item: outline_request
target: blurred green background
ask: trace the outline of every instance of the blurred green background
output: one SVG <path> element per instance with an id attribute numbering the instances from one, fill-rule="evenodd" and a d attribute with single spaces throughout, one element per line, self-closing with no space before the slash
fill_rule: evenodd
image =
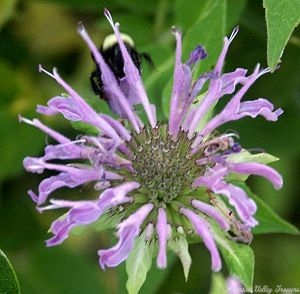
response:
<path id="1" fill-rule="evenodd" d="M 208 1 L 135 0 L 131 1 L 71 0 L 0 0 L 0 150 L 1 158 L 0 181 L 0 247 L 10 259 L 18 276 L 22 292 L 26 294 L 45 293 L 126 293 L 125 287 L 126 275 L 124 265 L 104 272 L 98 267 L 97 248 L 109 246 L 108 235 L 94 232 L 69 238 L 63 245 L 53 248 L 46 248 L 44 242 L 49 236 L 47 232 L 52 220 L 58 216 L 59 212 L 38 213 L 26 191 L 30 189 L 36 190 L 43 176 L 25 173 L 22 166 L 24 156 L 41 156 L 47 139 L 42 133 L 27 125 L 18 123 L 18 113 L 28 118 L 39 117 L 35 112 L 36 104 L 45 104 L 49 98 L 63 92 L 50 77 L 38 73 L 38 63 L 50 70 L 55 66 L 66 80 L 87 99 L 95 99 L 101 111 L 107 112 L 107 106 L 93 95 L 89 82 L 89 76 L 94 67 L 88 50 L 76 32 L 76 24 L 82 20 L 98 46 L 111 30 L 103 15 L 103 7 L 109 8 L 115 20 L 121 23 L 121 30 L 133 37 L 140 52 L 146 52 L 152 56 L 154 68 L 143 62 L 143 75 L 150 98 L 157 104 L 160 119 L 164 118 L 163 109 L 170 96 L 162 95 L 168 92 L 174 54 L 174 39 L 169 29 L 174 24 L 186 34 L 199 13 L 205 9 Z M 250 178 L 250 188 L 281 216 L 300 228 L 300 190 L 298 183 L 300 176 L 300 31 L 298 27 L 293 34 L 285 50 L 280 67 L 275 73 L 263 76 L 246 95 L 249 99 L 265 97 L 271 100 L 276 106 L 284 109 L 284 115 L 275 123 L 267 122 L 260 118 L 254 120 L 247 118 L 239 122 L 228 124 L 226 128 L 234 128 L 240 135 L 240 141 L 245 148 L 256 150 L 260 147 L 281 159 L 272 165 L 284 176 L 284 188 L 275 192 L 272 186 L 261 178 Z M 218 32 L 211 36 L 219 46 L 208 46 L 209 59 L 203 66 L 209 68 L 220 50 L 224 33 L 229 35 L 234 26 L 239 25 L 240 31 L 232 45 L 227 58 L 226 70 L 242 67 L 252 70 L 257 62 L 266 67 L 266 28 L 263 9 L 261 1 L 232 0 L 227 3 L 226 14 L 221 17 L 215 8 L 206 27 L 197 28 L 200 32 L 188 35 L 184 45 L 184 57 L 188 57 L 188 51 L 198 44 L 206 44 L 205 33 L 209 34 L 214 23 Z M 254 285 L 267 285 L 275 289 L 277 285 L 300 288 L 300 242 L 298 236 L 280 234 L 256 235 L 252 244 L 256 257 Z M 208 293 L 210 285 L 210 262 L 208 254 L 201 244 L 190 246 L 193 262 L 188 282 L 185 283 L 179 260 L 170 257 L 168 270 L 160 271 L 153 267 L 140 293 Z M 61 117 L 41 118 L 46 123 L 66 134 L 75 135 L 74 131 Z M 94 197 L 92 187 L 86 187 L 82 190 L 62 191 L 69 199 L 79 194 L 85 197 Z M 225 25 L 218 30 L 219 22 Z"/>

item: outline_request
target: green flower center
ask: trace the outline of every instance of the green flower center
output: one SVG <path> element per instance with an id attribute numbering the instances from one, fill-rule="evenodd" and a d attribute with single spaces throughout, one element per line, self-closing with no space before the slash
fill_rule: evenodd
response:
<path id="1" fill-rule="evenodd" d="M 131 141 L 127 144 L 133 154 L 131 158 L 132 164 L 135 171 L 132 175 L 132 179 L 140 183 L 141 187 L 139 190 L 139 194 L 147 197 L 146 201 L 151 201 L 159 206 L 162 202 L 166 204 L 170 203 L 175 199 L 180 201 L 180 198 L 191 191 L 191 185 L 194 179 L 202 174 L 204 169 L 196 164 L 196 160 L 200 154 L 190 155 L 190 147 L 193 141 L 189 139 L 184 131 L 180 131 L 176 139 L 172 138 L 168 133 L 167 129 L 167 125 L 160 125 L 155 128 L 146 127 L 139 133 L 133 133 Z"/>

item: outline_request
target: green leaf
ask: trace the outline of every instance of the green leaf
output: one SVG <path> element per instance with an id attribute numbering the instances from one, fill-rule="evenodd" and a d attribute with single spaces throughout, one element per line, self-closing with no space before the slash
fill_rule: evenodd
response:
<path id="1" fill-rule="evenodd" d="M 254 254 L 252 250 L 248 245 L 237 243 L 233 241 L 228 239 L 229 238 L 224 234 L 225 233 L 215 226 L 213 228 L 214 233 L 214 237 L 223 256 L 227 266 L 230 275 L 238 278 L 248 291 L 252 291 L 252 287 L 254 272 Z"/>
<path id="2" fill-rule="evenodd" d="M 247 150 L 243 150 L 240 152 L 231 154 L 228 158 L 229 161 L 234 163 L 245 162 L 254 162 L 258 163 L 267 164 L 279 160 L 279 158 L 274 156 L 267 153 L 262 153 L 252 154 L 248 151 Z"/>
<path id="3" fill-rule="evenodd" d="M 16 70 L 9 65 L 5 62 L 1 60 L 0 61 L 0 76 L 3 77 L 9 77 L 9 82 L 8 80 L 4 78 L 0 79 L 0 94 L 1 98 L 0 103 L 2 111 L 4 107 L 8 107 L 11 108 L 11 103 L 17 94 L 19 90 L 20 86 L 18 83 L 17 77 Z"/>
<path id="4" fill-rule="evenodd" d="M 2 27 L 12 16 L 13 15 L 17 0 L 1 0 L 0 3 L 0 30 Z"/>
<path id="5" fill-rule="evenodd" d="M 126 261 L 126 269 L 128 276 L 128 280 L 126 284 L 127 289 L 129 294 L 133 294 L 138 293 L 140 289 L 144 283 L 146 279 L 147 274 L 151 267 L 153 255 L 154 247 L 154 242 L 149 243 L 145 241 L 145 233 L 144 233 L 136 239 L 135 243 L 134 248 L 131 252 Z"/>
<path id="6" fill-rule="evenodd" d="M 174 6 L 174 12 L 175 24 L 180 27 L 180 29 L 186 32 L 190 27 L 194 25 L 201 16 L 201 15 L 205 14 L 205 8 L 203 7 L 208 7 L 211 0 L 207 0 L 201 1 L 201 5 L 199 5 L 199 1 L 197 0 L 189 0 L 188 2 L 183 0 L 176 0 Z"/>
<path id="7" fill-rule="evenodd" d="M 22 161 L 24 157 L 29 155 L 37 154 L 39 150 L 43 148 L 44 142 L 44 134 L 25 125 L 18 122 L 17 115 L 13 115 L 8 111 L 1 111 L 0 114 L 0 153 L 6 155 L 1 158 L 1 165 L 6 167 L 1 169 L 0 170 L 0 178 L 3 179 L 7 178 L 10 176 L 15 176 L 15 174 L 23 170 L 22 165 Z"/>
<path id="8" fill-rule="evenodd" d="M 252 230 L 254 234 L 271 233 L 280 233 L 295 234 L 299 234 L 299 230 L 296 227 L 284 220 L 273 211 L 264 201 L 251 191 L 245 183 L 239 182 L 233 182 L 235 185 L 240 187 L 245 190 L 248 196 L 252 198 L 256 202 L 257 206 L 257 211 L 254 217 L 259 221 L 259 225 Z"/>
<path id="9" fill-rule="evenodd" d="M 98 129 L 95 127 L 86 123 L 79 121 L 70 121 L 71 124 L 74 129 L 79 131 L 85 134 L 93 136 L 97 136 L 99 133 L 99 129 Z"/>
<path id="10" fill-rule="evenodd" d="M 0 249 L 0 293 L 7 294 L 15 294 L 20 293 L 20 290 L 18 281 L 15 273 L 9 261 L 3 252 Z"/>
<path id="11" fill-rule="evenodd" d="M 299 230 L 296 227 L 284 220 L 279 216 L 258 197 L 252 194 L 251 196 L 255 201 L 257 205 L 258 209 L 255 218 L 259 221 L 259 225 L 253 229 L 253 233 L 257 234 L 268 233 L 280 233 L 295 234 L 299 234 Z"/>
<path id="12" fill-rule="evenodd" d="M 230 32 L 227 30 L 231 30 L 234 27 L 240 24 L 240 18 L 246 6 L 247 2 L 246 0 L 229 0 L 231 1 L 227 1 L 227 5 L 226 22 L 226 30 L 228 34 Z"/>
<path id="13" fill-rule="evenodd" d="M 183 267 L 185 279 L 187 282 L 188 278 L 189 272 L 192 262 L 191 257 L 188 250 L 188 243 L 186 238 L 182 236 L 179 236 L 179 237 L 174 240 L 175 239 L 170 239 L 168 243 L 169 246 L 175 253 L 180 259 Z"/>
<path id="14" fill-rule="evenodd" d="M 284 220 L 274 212 L 271 208 L 267 206 L 264 201 L 253 193 L 246 185 L 242 185 L 248 196 L 252 198 L 256 202 L 257 206 L 257 211 L 254 218 L 258 219 L 259 225 L 253 229 L 253 234 L 272 233 L 280 233 L 295 234 L 299 234 L 299 230 L 296 227 Z"/>
<path id="15" fill-rule="evenodd" d="M 169 280 L 169 277 L 171 277 L 173 273 L 174 264 L 176 263 L 177 257 L 172 251 L 168 251 L 167 256 L 167 268 L 165 269 L 159 269 L 156 265 L 156 264 L 152 266 L 147 275 L 147 278 L 140 292 L 143 294 L 146 294 L 161 293 L 161 289 L 165 283 Z M 154 245 L 154 252 L 157 252 L 158 248 L 158 243 L 153 241 Z"/>
<path id="16" fill-rule="evenodd" d="M 25 256 L 30 262 L 23 263 L 17 270 L 22 288 L 22 293 L 39 294 L 70 293 L 74 294 L 91 293 L 102 293 L 100 294 L 117 293 L 115 290 L 115 285 L 109 285 L 106 281 L 112 278 L 113 273 L 103 272 L 99 269 L 97 254 L 94 250 L 90 251 L 90 256 L 87 250 L 79 249 L 83 243 L 79 241 L 75 243 L 71 247 L 63 248 L 67 246 L 60 246 L 49 248 L 42 246 L 42 240 L 36 245 L 31 243 L 24 252 Z M 75 247 L 79 244 L 79 247 Z"/>
<path id="17" fill-rule="evenodd" d="M 268 57 L 268 66 L 274 71 L 283 53 L 285 47 L 295 27 L 299 24 L 300 18 L 300 1 L 296 0 L 264 0 L 264 5 L 266 17 L 268 36 L 267 53 Z"/>
<path id="18" fill-rule="evenodd" d="M 211 288 L 209 294 L 216 294 L 223 293 L 227 293 L 226 282 L 224 278 L 221 274 L 213 274 L 212 277 Z"/>

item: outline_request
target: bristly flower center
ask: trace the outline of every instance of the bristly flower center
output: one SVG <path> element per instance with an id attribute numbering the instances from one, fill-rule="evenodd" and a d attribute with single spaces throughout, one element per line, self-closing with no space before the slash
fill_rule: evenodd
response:
<path id="1" fill-rule="evenodd" d="M 180 131 L 175 140 L 168 133 L 166 124 L 152 128 L 148 126 L 143 129 L 140 133 L 134 133 L 131 140 L 128 145 L 132 152 L 131 163 L 135 171 L 133 174 L 134 179 L 141 184 L 139 194 L 147 196 L 147 200 L 152 202 L 158 205 L 171 203 L 175 199 L 180 201 L 180 197 L 191 190 L 192 181 L 203 173 L 204 169 L 196 164 L 196 159 L 200 154 L 190 155 L 190 147 L 193 141 L 188 139 L 186 132 Z"/>

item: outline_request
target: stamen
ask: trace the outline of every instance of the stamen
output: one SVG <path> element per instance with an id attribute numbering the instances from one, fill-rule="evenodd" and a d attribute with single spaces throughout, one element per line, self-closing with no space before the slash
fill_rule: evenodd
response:
<path id="1" fill-rule="evenodd" d="M 230 36 L 228 41 L 229 41 L 230 44 L 234 38 L 235 38 L 239 30 L 239 26 L 236 26 L 233 30 Z"/>
<path id="2" fill-rule="evenodd" d="M 267 73 L 271 72 L 271 69 L 268 67 L 264 69 L 259 72 L 259 76 L 257 77 L 259 77 Z"/>
<path id="3" fill-rule="evenodd" d="M 54 79 L 56 79 L 54 75 L 48 71 L 43 68 L 41 64 L 40 63 L 38 68 L 40 73 L 43 72 L 45 73 Z M 54 71 L 55 70 L 57 69 L 55 68 L 53 68 L 53 73 Z"/>
<path id="4" fill-rule="evenodd" d="M 18 121 L 20 122 L 24 122 L 30 125 L 36 126 L 34 125 L 36 125 L 35 123 L 36 119 L 31 120 L 24 117 L 19 114 L 18 117 Z"/>
<path id="5" fill-rule="evenodd" d="M 104 14 L 107 19 L 112 26 L 114 25 L 113 22 L 112 16 L 111 15 L 108 9 L 106 8 L 104 8 Z"/>

